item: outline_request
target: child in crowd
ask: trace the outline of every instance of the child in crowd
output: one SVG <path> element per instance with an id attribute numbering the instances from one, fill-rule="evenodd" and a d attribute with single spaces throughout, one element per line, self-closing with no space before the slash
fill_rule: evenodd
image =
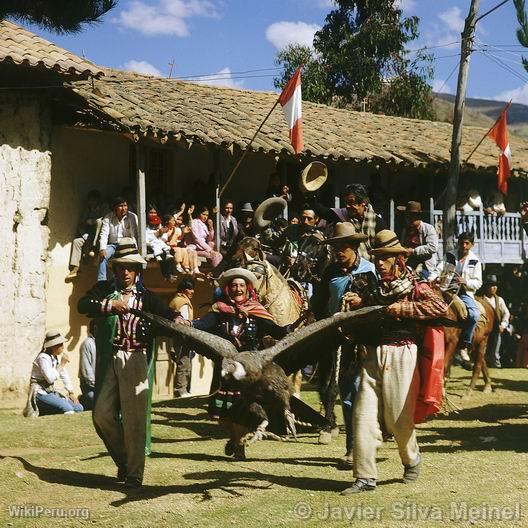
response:
<path id="1" fill-rule="evenodd" d="M 161 261 L 173 258 L 171 252 L 171 248 L 162 238 L 163 233 L 160 229 L 161 223 L 161 219 L 159 216 L 156 208 L 151 206 L 148 212 L 148 226 L 146 230 L 146 243 L 152 250 L 156 260 Z"/>
<path id="2" fill-rule="evenodd" d="M 183 212 L 179 212 L 175 215 L 165 215 L 163 219 L 162 238 L 170 247 L 174 255 L 176 266 L 176 270 L 181 273 L 183 272 L 199 274 L 199 268 L 198 259 L 195 249 L 183 247 L 183 238 L 186 232 L 191 232 L 188 226 L 182 226 L 183 222 L 182 217 Z"/>

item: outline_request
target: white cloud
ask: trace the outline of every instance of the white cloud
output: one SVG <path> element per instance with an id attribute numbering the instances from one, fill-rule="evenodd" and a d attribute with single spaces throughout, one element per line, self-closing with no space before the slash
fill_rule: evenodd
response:
<path id="1" fill-rule="evenodd" d="M 336 7 L 336 3 L 335 0 L 316 0 L 317 3 L 320 8 L 325 9 L 332 9 Z"/>
<path id="2" fill-rule="evenodd" d="M 314 35 L 321 27 L 315 24 L 308 24 L 304 22 L 293 22 L 282 21 L 271 24 L 266 30 L 266 37 L 268 41 L 275 46 L 278 50 L 282 49 L 291 44 L 298 44 L 310 47 L 313 47 L 313 41 Z"/>
<path id="3" fill-rule="evenodd" d="M 146 75 L 156 76 L 161 77 L 162 75 L 161 71 L 159 70 L 153 65 L 146 61 L 130 60 L 123 65 L 124 69 L 138 73 Z"/>
<path id="4" fill-rule="evenodd" d="M 190 34 L 186 20 L 193 17 L 206 17 L 219 18 L 219 13 L 215 4 L 209 0 L 158 0 L 157 4 L 148 4 L 140 0 L 132 0 L 129 5 L 114 18 L 113 22 L 123 28 L 136 30 L 148 36 L 161 35 L 174 35 L 178 37 L 184 37 Z"/>
<path id="5" fill-rule="evenodd" d="M 501 93 L 492 98 L 495 100 L 502 101 L 509 101 L 510 99 L 514 102 L 528 105 L 528 83 L 525 83 L 524 85 L 518 88 L 501 92 Z"/>
<path id="6" fill-rule="evenodd" d="M 396 4 L 395 2 L 396 7 L 397 7 L 403 11 L 408 12 L 413 12 L 416 6 L 416 0 L 396 0 Z"/>
<path id="7" fill-rule="evenodd" d="M 226 67 L 211 76 L 201 77 L 191 79 L 192 81 L 197 83 L 223 87 L 234 88 L 242 88 L 244 80 L 234 80 L 230 68 Z"/>
<path id="8" fill-rule="evenodd" d="M 461 36 L 465 23 L 461 9 L 455 6 L 441 12 L 437 16 L 440 22 L 433 22 L 424 33 L 425 41 L 428 46 L 440 46 L 447 50 L 452 49 L 460 49 Z M 487 32 L 482 23 L 478 23 L 476 30 L 477 35 L 485 35 Z"/>
<path id="9" fill-rule="evenodd" d="M 447 85 L 443 79 L 434 79 L 432 86 L 433 92 L 438 93 L 446 93 L 453 94 L 453 90 L 448 84 Z"/>
<path id="10" fill-rule="evenodd" d="M 459 7 L 454 6 L 438 14 L 438 16 L 440 19 L 450 31 L 460 34 L 464 27 L 464 21 L 461 10 Z"/>

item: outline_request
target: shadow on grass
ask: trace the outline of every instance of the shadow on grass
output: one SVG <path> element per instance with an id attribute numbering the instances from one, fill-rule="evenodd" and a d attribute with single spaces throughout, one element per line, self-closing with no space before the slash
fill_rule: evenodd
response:
<path id="1" fill-rule="evenodd" d="M 528 380 L 514 380 L 505 378 L 501 378 L 497 377 L 492 379 L 492 384 L 495 389 L 499 389 L 512 391 L 517 392 L 528 392 Z"/>
<path id="2" fill-rule="evenodd" d="M 8 457 L 0 455 L 0 459 L 11 458 L 20 462 L 26 471 L 33 473 L 42 481 L 50 483 L 83 488 L 111 491 L 121 491 L 125 496 L 121 499 L 111 502 L 112 506 L 117 507 L 132 502 L 152 499 L 171 494 L 202 494 L 202 500 L 212 500 L 214 491 L 222 491 L 233 496 L 242 496 L 244 490 L 267 489 L 275 485 L 305 491 L 317 491 L 338 492 L 347 487 L 347 482 L 342 482 L 331 479 L 272 475 L 251 469 L 228 471 L 220 470 L 190 473 L 181 476 L 186 480 L 200 481 L 187 484 L 179 484 L 164 486 L 150 486 L 146 485 L 136 490 L 128 490 L 118 483 L 115 478 L 101 475 L 57 468 L 48 468 L 35 465 L 18 456 Z M 207 461 L 216 460 L 225 460 L 225 458 L 208 456 Z M 393 483 L 399 480 L 380 481 L 380 485 Z"/>
<path id="3" fill-rule="evenodd" d="M 269 464 L 271 463 L 293 465 L 305 467 L 323 467 L 327 468 L 335 466 L 337 462 L 336 457 L 297 457 L 293 458 L 282 457 L 273 459 L 252 457 L 251 453 L 247 453 L 247 460 L 243 461 L 238 461 L 230 457 L 222 455 L 214 455 L 203 453 L 163 453 L 153 452 L 150 458 L 174 458 L 202 462 L 223 461 L 221 462 L 231 461 L 235 464 L 240 462 L 263 463 Z M 386 461 L 387 457 L 378 457 L 377 460 L 378 463 Z"/>
<path id="4" fill-rule="evenodd" d="M 427 452 L 446 453 L 466 451 L 499 451 L 528 452 L 528 446 L 525 440 L 528 436 L 528 424 L 500 424 L 493 426 L 483 426 L 470 428 L 458 427 L 446 427 L 431 429 L 432 434 L 419 435 L 420 451 Z M 440 445 L 444 441 L 453 442 L 456 445 Z"/>

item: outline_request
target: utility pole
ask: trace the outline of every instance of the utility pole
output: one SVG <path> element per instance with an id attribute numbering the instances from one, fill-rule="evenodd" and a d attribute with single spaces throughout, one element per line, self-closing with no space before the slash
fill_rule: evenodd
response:
<path id="1" fill-rule="evenodd" d="M 470 55 L 472 51 L 473 38 L 477 22 L 511 0 L 503 0 L 480 16 L 477 16 L 481 0 L 471 0 L 469 12 L 465 22 L 464 29 L 462 33 L 461 52 L 453 120 L 453 129 L 451 147 L 451 156 L 443 210 L 443 243 L 444 255 L 455 248 L 456 203 L 460 171 L 460 149 L 462 137 L 462 129 Z"/>
<path id="2" fill-rule="evenodd" d="M 480 0 L 472 0 L 468 15 L 465 21 L 464 29 L 462 33 L 461 52 L 453 120 L 453 129 L 451 147 L 451 156 L 444 205 L 442 227 L 444 256 L 449 251 L 453 250 L 455 245 L 456 202 L 459 182 L 460 168 L 460 149 L 462 137 L 462 129 L 470 55 L 472 51 L 473 37 L 476 23 Z"/>

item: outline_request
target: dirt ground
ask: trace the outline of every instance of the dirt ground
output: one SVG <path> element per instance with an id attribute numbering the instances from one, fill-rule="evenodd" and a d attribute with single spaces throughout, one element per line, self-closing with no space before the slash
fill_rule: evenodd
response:
<path id="1" fill-rule="evenodd" d="M 130 493 L 115 481 L 115 469 L 92 426 L 90 413 L 25 419 L 16 410 L 0 412 L 0 525 L 10 527 L 84 526 L 145 527 L 313 526 L 404 527 L 528 526 L 528 369 L 492 370 L 495 393 L 483 394 L 480 389 L 469 397 L 462 398 L 469 379 L 466 372 L 456 368 L 450 386 L 451 400 L 463 408 L 459 413 L 439 417 L 419 426 L 419 441 L 423 456 L 423 472 L 417 484 L 405 485 L 401 482 L 402 470 L 395 443 L 389 441 L 378 451 L 379 483 L 376 492 L 344 497 L 338 493 L 352 482 L 352 472 L 337 470 L 334 460 L 344 454 L 344 433 L 328 446 L 318 445 L 316 432 L 302 433 L 299 440 L 283 442 L 263 441 L 249 448 L 247 461 L 232 461 L 223 455 L 224 434 L 217 424 L 207 421 L 204 398 L 156 402 L 153 409 L 153 453 L 147 460 L 144 488 Z M 317 400 L 315 392 L 306 387 L 303 398 L 314 404 Z"/>

